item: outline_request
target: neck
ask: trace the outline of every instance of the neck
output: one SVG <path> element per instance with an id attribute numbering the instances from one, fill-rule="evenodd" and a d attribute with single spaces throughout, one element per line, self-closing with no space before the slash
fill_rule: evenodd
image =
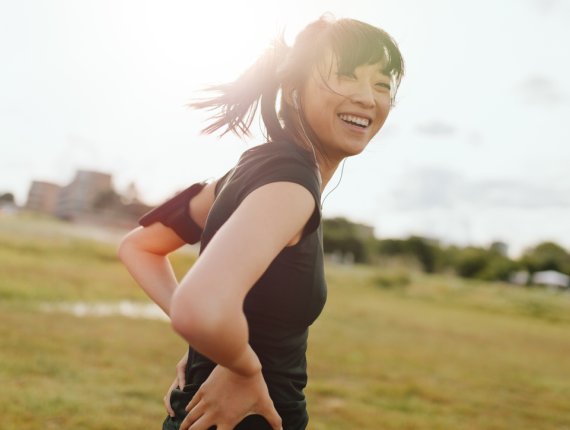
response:
<path id="1" fill-rule="evenodd" d="M 321 177 L 321 193 L 323 192 L 339 165 L 342 160 L 335 161 L 322 158 L 318 156 L 317 159 L 318 163 L 318 167 Z"/>

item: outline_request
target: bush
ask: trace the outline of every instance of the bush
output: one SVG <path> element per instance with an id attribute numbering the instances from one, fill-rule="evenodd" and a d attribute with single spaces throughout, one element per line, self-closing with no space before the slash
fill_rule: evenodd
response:
<path id="1" fill-rule="evenodd" d="M 406 287 L 410 284 L 411 280 L 408 274 L 404 272 L 383 272 L 376 275 L 373 280 L 373 284 L 381 288 L 386 289 L 402 288 Z"/>
<path id="2" fill-rule="evenodd" d="M 456 260 L 456 271 L 459 276 L 467 278 L 476 278 L 485 268 L 488 264 L 489 260 L 489 253 L 484 249 L 473 247 L 468 247 L 461 250 Z"/>

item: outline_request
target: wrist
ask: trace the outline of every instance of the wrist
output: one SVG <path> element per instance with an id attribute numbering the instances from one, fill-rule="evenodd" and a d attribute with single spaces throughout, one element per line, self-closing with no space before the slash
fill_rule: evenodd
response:
<path id="1" fill-rule="evenodd" d="M 259 359 L 249 344 L 248 344 L 244 352 L 231 363 L 227 367 L 233 372 L 245 377 L 250 377 L 255 375 L 261 372 L 262 367 Z"/>

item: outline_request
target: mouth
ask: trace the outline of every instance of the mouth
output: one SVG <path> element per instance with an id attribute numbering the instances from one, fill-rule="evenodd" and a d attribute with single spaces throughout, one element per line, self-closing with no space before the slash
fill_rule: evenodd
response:
<path id="1" fill-rule="evenodd" d="M 348 124 L 356 126 L 364 129 L 368 127 L 371 123 L 371 119 L 367 117 L 351 114 L 350 114 L 341 113 L 337 115 L 341 120 Z"/>

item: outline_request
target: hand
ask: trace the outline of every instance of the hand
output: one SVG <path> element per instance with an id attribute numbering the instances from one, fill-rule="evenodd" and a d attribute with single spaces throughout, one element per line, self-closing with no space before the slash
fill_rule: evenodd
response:
<path id="1" fill-rule="evenodd" d="M 185 385 L 185 370 L 188 359 L 188 350 L 177 364 L 176 367 L 176 373 L 177 375 L 167 392 L 163 399 L 166 409 L 170 417 L 175 417 L 175 413 L 170 403 L 171 392 L 177 388 L 183 389 Z"/>
<path id="2" fill-rule="evenodd" d="M 266 383 L 260 370 L 251 376 L 244 376 L 236 373 L 225 367 L 217 365 L 186 407 L 187 415 L 181 424 L 180 430 L 206 430 L 215 425 L 218 430 L 231 430 L 248 415 L 257 414 L 264 416 L 270 424 L 274 430 L 282 430 L 282 421 L 276 410 L 270 397 Z"/>

